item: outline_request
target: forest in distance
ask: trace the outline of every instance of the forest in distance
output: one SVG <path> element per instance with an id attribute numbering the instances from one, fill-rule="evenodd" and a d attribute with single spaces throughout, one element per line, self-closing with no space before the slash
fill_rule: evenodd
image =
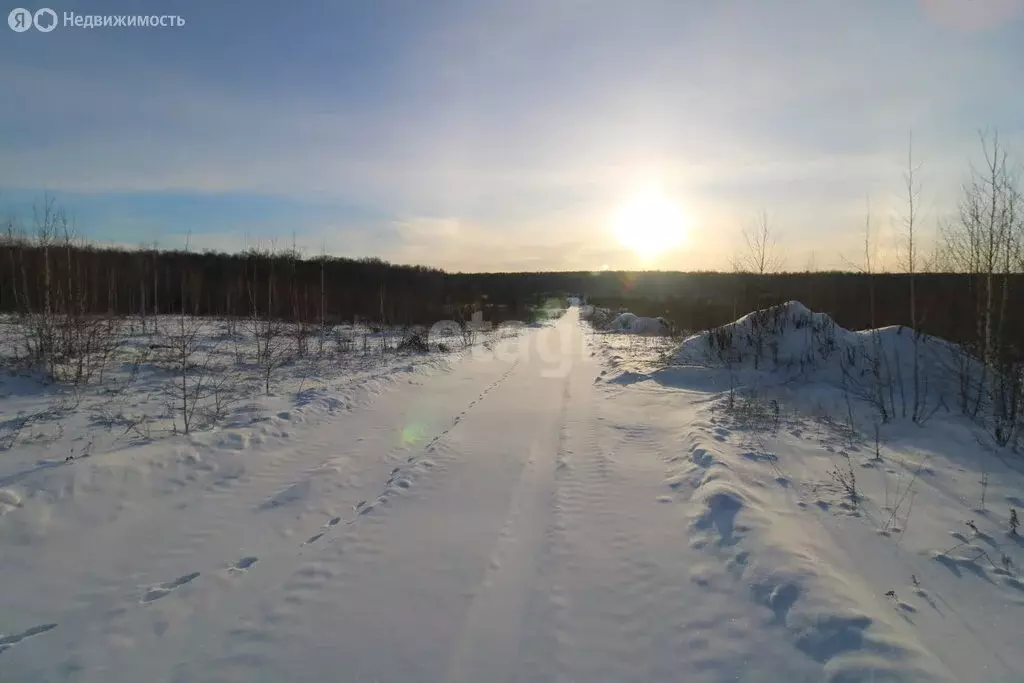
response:
<path id="1" fill-rule="evenodd" d="M 393 264 L 374 258 L 355 259 L 332 256 L 304 257 L 296 251 L 250 250 L 239 254 L 99 247 L 60 233 L 63 218 L 56 208 L 47 230 L 31 239 L 8 232 L 0 243 L 0 312 L 24 315 L 45 310 L 144 317 L 184 312 L 197 316 L 244 317 L 253 313 L 312 324 L 369 321 L 390 325 L 429 325 L 441 320 L 468 320 L 474 311 L 481 311 L 488 322 L 529 321 L 532 310 L 550 297 L 579 292 L 595 305 L 669 319 L 677 330 L 698 331 L 724 324 L 751 310 L 797 299 L 813 310 L 825 313 L 850 330 L 895 325 L 911 325 L 911 293 L 917 310 L 916 330 L 960 343 L 972 341 L 978 333 L 978 310 L 986 301 L 986 276 L 976 273 L 915 273 L 811 272 L 784 273 L 647 271 L 450 273 L 434 268 Z M 1011 339 L 1024 340 L 1024 316 L 1010 314 L 1024 310 L 1024 273 L 1014 272 L 1000 276 L 998 308 L 1007 312 L 1000 328 Z"/>

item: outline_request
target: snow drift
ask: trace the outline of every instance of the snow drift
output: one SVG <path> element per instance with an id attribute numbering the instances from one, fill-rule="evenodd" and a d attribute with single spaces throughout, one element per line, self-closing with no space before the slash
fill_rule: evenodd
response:
<path id="1" fill-rule="evenodd" d="M 906 402 L 918 402 L 917 411 L 932 412 L 942 406 L 953 410 L 965 397 L 966 387 L 977 384 L 981 376 L 979 364 L 947 341 L 899 325 L 857 332 L 844 329 L 826 314 L 811 311 L 799 301 L 791 302 L 750 313 L 732 323 L 686 338 L 669 358 L 676 365 L 700 365 L 728 368 L 737 384 L 792 384 L 797 381 L 820 383 L 841 387 L 856 396 L 867 399 L 890 413 L 903 412 Z"/>
<path id="2" fill-rule="evenodd" d="M 672 324 L 664 318 L 660 317 L 655 318 L 639 316 L 631 312 L 626 311 L 614 312 L 609 309 L 590 305 L 581 307 L 580 318 L 589 321 L 593 329 L 624 334 L 630 334 L 648 336 L 664 336 L 672 333 Z"/>
<path id="3" fill-rule="evenodd" d="M 621 312 L 612 322 L 610 328 L 614 332 L 643 335 L 665 335 L 670 333 L 672 326 L 663 318 L 641 317 L 629 312 Z"/>

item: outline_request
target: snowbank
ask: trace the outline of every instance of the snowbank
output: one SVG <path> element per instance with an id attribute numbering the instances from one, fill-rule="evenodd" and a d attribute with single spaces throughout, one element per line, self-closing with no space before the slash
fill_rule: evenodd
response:
<path id="1" fill-rule="evenodd" d="M 791 302 L 750 313 L 734 322 L 687 338 L 670 356 L 675 365 L 706 365 L 729 368 L 738 384 L 770 383 L 817 382 L 843 387 L 855 395 L 874 400 L 891 412 L 897 409 L 902 413 L 904 403 L 916 399 L 922 402 L 919 410 L 931 411 L 940 406 L 955 408 L 960 400 L 961 379 L 979 376 L 977 364 L 944 339 L 916 333 L 908 327 L 892 326 L 873 330 L 851 331 L 838 326 L 828 315 L 811 311 L 798 301 Z"/>
<path id="2" fill-rule="evenodd" d="M 656 318 L 640 317 L 635 320 L 631 331 L 635 334 L 658 335 L 665 335 L 671 333 L 671 327 L 669 323 L 662 318 Z"/>
<path id="3" fill-rule="evenodd" d="M 620 332 L 628 332 L 632 330 L 633 325 L 639 317 L 629 312 L 623 312 L 616 316 L 611 325 L 612 330 Z"/>
<path id="4" fill-rule="evenodd" d="M 672 326 L 670 322 L 663 318 L 642 317 L 628 311 L 614 312 L 607 308 L 597 307 L 589 304 L 581 307 L 580 314 L 581 319 L 588 320 L 594 329 L 624 334 L 629 334 L 649 336 L 662 336 L 671 334 Z"/>
<path id="5" fill-rule="evenodd" d="M 641 317 L 629 312 L 622 312 L 611 322 L 610 330 L 621 333 L 645 335 L 662 335 L 669 334 L 671 330 L 670 324 L 662 318 Z"/>
<path id="6" fill-rule="evenodd" d="M 682 461 L 669 480 L 679 489 L 693 487 L 692 498 L 685 503 L 691 509 L 690 543 L 724 562 L 726 569 L 748 587 L 751 601 L 766 610 L 766 626 L 781 629 L 799 652 L 822 665 L 826 681 L 936 682 L 953 680 L 941 659 L 924 643 L 932 634 L 919 632 L 905 615 L 912 615 L 913 605 L 883 596 L 891 585 L 904 594 L 911 592 L 904 587 L 915 569 L 894 564 L 884 582 L 866 574 L 859 563 L 872 564 L 892 550 L 885 539 L 861 546 L 861 556 L 847 555 L 830 521 L 815 520 L 815 512 L 836 505 L 836 499 L 821 500 L 813 508 L 790 493 L 794 483 L 787 475 L 809 456 L 794 453 L 780 464 L 773 453 L 731 448 L 732 428 L 720 426 L 710 434 L 697 428 L 690 437 L 693 442 L 691 459 Z M 697 575 L 697 582 L 715 583 L 715 571 L 706 567 Z"/>

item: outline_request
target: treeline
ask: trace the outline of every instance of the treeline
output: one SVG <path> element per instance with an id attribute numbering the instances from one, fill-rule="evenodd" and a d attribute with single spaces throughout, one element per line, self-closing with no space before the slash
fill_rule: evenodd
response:
<path id="1" fill-rule="evenodd" d="M 390 324 L 430 324 L 484 310 L 488 320 L 524 319 L 549 295 L 584 292 L 591 303 L 671 319 L 680 329 L 706 329 L 726 323 L 752 310 L 794 299 L 852 329 L 910 324 L 910 278 L 916 279 L 917 329 L 960 343 L 976 338 L 979 300 L 985 293 L 980 277 L 965 273 L 873 274 L 830 272 L 768 274 L 734 273 L 628 272 L 447 273 L 433 268 L 390 264 L 379 259 L 354 259 L 331 256 L 304 257 L 295 251 L 252 250 L 235 254 L 173 250 L 100 248 L 49 229 L 30 235 L 7 232 L 0 241 L 0 311 L 9 313 L 58 312 L 146 316 L 180 313 L 222 317 L 268 316 L 284 320 L 332 323 L 366 319 Z M 1024 311 L 1024 275 L 1014 272 L 1007 281 L 1006 311 Z M 1003 331 L 1012 339 L 1024 340 L 1024 315 L 1006 315 Z M 49 227 L 60 226 L 63 220 L 58 214 Z"/>
<path id="2" fill-rule="evenodd" d="M 824 312 L 848 329 L 910 324 L 910 275 L 831 272 L 777 274 L 648 272 L 567 272 L 455 274 L 427 267 L 396 265 L 377 259 L 353 259 L 330 256 L 303 257 L 295 251 L 252 250 L 236 254 L 102 248 L 59 237 L 6 235 L 0 243 L 0 310 L 8 313 L 59 312 L 145 316 L 180 313 L 222 317 L 270 316 L 282 320 L 331 323 L 368 320 L 392 324 L 430 324 L 484 310 L 488 320 L 527 319 L 531 309 L 550 295 L 583 291 L 591 303 L 670 319 L 680 328 L 697 330 L 715 327 L 755 309 L 790 300 L 799 300 L 813 310 Z M 962 343 L 976 338 L 978 301 L 985 291 L 977 277 L 970 274 L 915 274 L 919 331 Z M 1024 274 L 1011 274 L 1007 288 L 1007 311 L 1024 311 Z M 1004 332 L 1012 339 L 1024 340 L 1024 315 L 1007 315 Z"/>
<path id="3" fill-rule="evenodd" d="M 666 293 L 692 290 L 691 275 L 680 273 L 563 272 L 452 274 L 435 268 L 392 264 L 376 258 L 355 259 L 326 255 L 305 257 L 296 250 L 251 249 L 241 253 L 99 247 L 69 233 L 63 211 L 48 203 L 33 227 L 16 230 L 11 223 L 0 235 L 0 312 L 23 314 L 53 312 L 147 316 L 185 313 L 203 316 L 268 316 L 282 320 L 332 323 L 370 320 L 393 324 L 429 324 L 482 310 L 491 322 L 528 319 L 532 309 L 550 297 L 576 290 L 594 296 L 638 295 L 664 297 Z"/>
<path id="4" fill-rule="evenodd" d="M 0 311 L 25 313 L 74 309 L 93 314 L 152 316 L 185 312 L 191 315 L 228 317 L 254 314 L 287 320 L 338 322 L 364 319 L 418 324 L 441 314 L 446 300 L 443 273 L 428 268 L 395 266 L 373 259 L 318 258 L 306 260 L 291 252 L 275 253 L 254 250 L 240 254 L 98 248 L 86 245 L 40 244 L 38 240 L 5 240 L 0 249 L 4 265 L 0 286 Z"/>
<path id="5" fill-rule="evenodd" d="M 252 249 L 236 254 L 182 250 L 133 249 L 98 247 L 75 237 L 62 210 L 49 201 L 36 214 L 34 226 L 18 229 L 12 220 L 0 237 L 0 311 L 21 314 L 131 315 L 143 317 L 181 313 L 200 316 L 253 317 L 322 324 L 368 320 L 392 325 L 431 324 L 439 320 L 468 318 L 473 310 L 486 310 L 489 320 L 526 319 L 542 300 L 542 286 L 556 281 L 545 274 L 514 287 L 490 288 L 485 281 L 472 276 L 451 275 L 430 267 L 394 265 L 375 258 L 354 259 L 323 255 L 305 259 L 297 250 Z"/>

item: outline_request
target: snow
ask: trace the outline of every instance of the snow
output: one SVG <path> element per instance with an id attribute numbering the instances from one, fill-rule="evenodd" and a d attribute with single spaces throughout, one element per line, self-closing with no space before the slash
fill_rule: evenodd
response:
<path id="1" fill-rule="evenodd" d="M 1017 574 L 1024 558 L 1024 540 L 1009 534 L 1009 513 L 1022 502 L 1024 460 L 1017 454 L 994 446 L 983 430 L 957 413 L 958 368 L 977 374 L 977 366 L 959 357 L 953 345 L 900 328 L 852 332 L 794 301 L 689 338 L 655 362 L 648 353 L 629 357 L 607 334 L 600 352 L 613 371 L 603 378 L 610 385 L 652 393 L 690 399 L 684 420 L 692 427 L 683 438 L 689 455 L 672 457 L 667 483 L 691 507 L 690 542 L 708 551 L 721 564 L 698 572 L 700 584 L 713 588 L 724 567 L 730 578 L 748 585 L 753 601 L 767 607 L 798 649 L 823 665 L 828 680 L 1021 680 L 1024 660 L 1014 644 L 1024 605 L 1024 587 Z M 924 409 L 918 424 L 902 417 L 902 399 L 889 399 L 890 420 L 880 419 L 871 370 L 878 367 L 886 384 L 910 394 L 914 354 L 918 354 Z M 853 481 L 855 499 L 841 481 Z"/>
<path id="2" fill-rule="evenodd" d="M 983 376 L 979 365 L 963 355 L 949 342 L 899 326 L 860 331 L 844 330 L 825 314 L 812 312 L 798 302 L 789 303 L 751 313 L 730 324 L 689 337 L 670 355 L 674 365 L 683 367 L 704 366 L 728 372 L 715 372 L 714 376 L 747 386 L 798 387 L 824 385 L 842 389 L 841 393 L 825 393 L 826 398 L 845 398 L 846 393 L 869 402 L 889 417 L 918 415 L 926 420 L 942 409 L 956 408 L 964 399 L 965 387 L 977 387 Z M 845 404 L 840 412 L 848 412 Z"/>
<path id="3" fill-rule="evenodd" d="M 845 390 L 866 366 L 850 348 L 891 350 L 894 370 L 927 346 L 932 389 L 942 391 L 939 370 L 949 347 L 937 339 L 909 344 L 907 331 L 847 332 L 795 303 L 772 314 L 769 328 L 749 317 L 732 324 L 736 342 L 720 353 L 704 334 L 675 345 L 666 338 L 591 332 L 575 306 L 557 321 L 456 353 L 368 355 L 284 370 L 270 398 L 251 391 L 224 420 L 184 436 L 155 421 L 149 439 L 118 437 L 123 428 L 89 418 L 110 398 L 99 391 L 73 397 L 24 377 L 8 380 L 0 404 L 4 425 L 30 415 L 0 459 L 0 672 L 11 681 L 510 681 L 881 682 L 1019 681 L 1024 677 L 1024 656 L 1016 642 L 1024 615 L 1024 542 L 1007 534 L 1009 507 L 1024 504 L 1024 478 L 1013 453 L 980 446 L 976 426 L 939 409 L 922 427 L 900 418 L 880 424 L 876 457 L 872 400 Z M 157 374 L 126 382 L 115 373 L 122 413 L 154 411 Z M 849 471 L 856 477 L 855 498 L 841 484 Z"/>
<path id="4" fill-rule="evenodd" d="M 667 321 L 661 318 L 642 317 L 629 312 L 620 312 L 611 322 L 608 328 L 612 331 L 622 333 L 630 333 L 640 335 L 666 335 L 670 333 L 671 327 Z"/>

